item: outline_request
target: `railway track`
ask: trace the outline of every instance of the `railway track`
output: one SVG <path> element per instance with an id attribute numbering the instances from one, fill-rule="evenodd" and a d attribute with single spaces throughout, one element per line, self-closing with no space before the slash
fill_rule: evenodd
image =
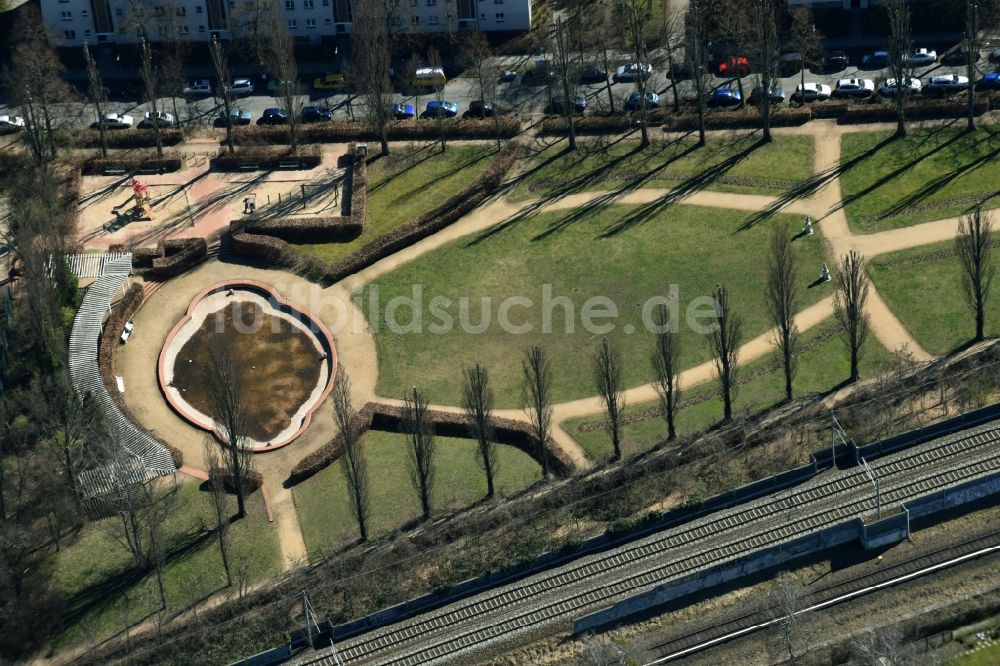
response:
<path id="1" fill-rule="evenodd" d="M 480 651 L 548 625 L 568 623 L 583 614 L 670 581 L 732 561 L 746 554 L 817 532 L 827 526 L 874 513 L 875 502 L 868 477 L 861 468 L 828 472 L 792 489 L 719 512 L 605 552 L 589 556 L 511 584 L 490 590 L 434 611 L 341 642 L 336 649 L 342 664 L 380 663 L 404 665 L 462 660 L 472 650 Z M 869 463 L 881 480 L 883 506 L 890 506 L 1000 470 L 1000 426 L 996 423 L 929 442 Z M 299 663 L 334 664 L 333 655 L 318 655 Z"/>

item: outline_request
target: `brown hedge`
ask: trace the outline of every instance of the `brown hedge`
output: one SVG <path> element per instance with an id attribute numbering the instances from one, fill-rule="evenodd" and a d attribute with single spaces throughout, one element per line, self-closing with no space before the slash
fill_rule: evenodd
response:
<path id="1" fill-rule="evenodd" d="M 139 248 L 133 252 L 133 273 L 154 279 L 161 280 L 181 274 L 204 259 L 207 255 L 207 241 L 203 238 L 180 238 L 160 241 L 155 248 Z"/>
<path id="2" fill-rule="evenodd" d="M 134 173 L 140 170 L 147 170 L 154 169 L 162 173 L 178 171 L 183 167 L 183 161 L 180 155 L 175 154 L 165 155 L 161 158 L 151 155 L 123 155 L 119 157 L 113 157 L 103 158 L 97 157 L 86 160 L 80 165 L 80 170 L 83 175 L 103 175 L 104 169 L 117 167 L 125 169 L 128 173 Z"/>
<path id="3" fill-rule="evenodd" d="M 339 143 L 355 141 L 377 141 L 381 138 L 367 123 L 356 121 L 331 121 L 300 126 L 298 136 L 299 143 Z M 285 126 L 246 126 L 233 129 L 233 142 L 240 145 L 290 144 L 289 128 Z M 452 118 L 445 119 L 443 124 L 446 137 L 465 139 L 493 139 L 496 135 L 496 127 L 493 119 L 470 119 Z M 434 140 L 440 136 L 440 127 L 436 121 L 413 119 L 401 121 L 391 121 L 387 127 L 387 139 L 392 140 Z M 502 116 L 499 120 L 500 138 L 511 139 L 520 132 L 520 122 L 516 116 Z"/>
<path id="4" fill-rule="evenodd" d="M 139 129 L 105 131 L 106 141 L 108 148 L 147 148 L 156 146 L 156 134 L 154 130 Z M 78 148 L 101 148 L 100 134 L 97 130 L 87 129 L 70 132 L 66 135 L 66 144 Z M 177 128 L 160 129 L 161 145 L 170 146 L 183 142 L 183 132 Z"/>
<path id="5" fill-rule="evenodd" d="M 327 444 L 307 455 L 295 465 L 284 483 L 284 487 L 291 487 L 313 476 L 338 460 L 342 453 L 342 440 L 339 434 Z M 361 433 L 372 429 L 391 432 L 399 432 L 402 424 L 403 406 L 369 402 L 358 413 Z M 516 447 L 540 463 L 537 450 L 528 423 L 504 418 L 494 418 L 495 442 Z M 463 413 L 429 410 L 427 415 L 436 435 L 468 439 L 469 433 L 466 419 Z M 550 467 L 557 476 L 569 476 L 573 470 L 573 464 L 550 440 L 547 445 Z"/>
<path id="6" fill-rule="evenodd" d="M 924 101 L 910 103 L 905 105 L 905 115 L 908 120 L 937 119 L 949 119 L 965 117 L 968 111 L 967 103 L 964 97 L 960 99 Z M 838 121 L 844 124 L 874 122 L 896 122 L 896 112 L 894 107 L 888 104 L 873 104 L 869 105 L 851 107 Z M 974 115 L 981 115 L 990 109 L 990 100 L 984 97 L 977 97 L 974 106 Z"/>
<path id="7" fill-rule="evenodd" d="M 226 467 L 215 467 L 211 476 L 222 479 L 225 491 L 232 494 L 236 492 L 233 475 Z M 263 481 L 263 477 L 261 473 L 257 471 L 251 471 L 243 474 L 246 483 L 250 492 L 254 492 L 262 486 Z"/>
<path id="8" fill-rule="evenodd" d="M 221 149 L 218 155 L 211 160 L 211 168 L 216 170 L 225 171 L 239 170 L 243 167 L 256 165 L 261 170 L 279 169 L 282 163 L 298 162 L 300 169 L 311 169 L 320 165 L 322 158 L 320 145 L 302 147 L 295 153 L 285 148 L 265 146 L 246 147 L 232 153 L 225 149 Z"/>
<path id="9" fill-rule="evenodd" d="M 713 111 L 704 116 L 706 129 L 756 128 L 761 125 L 760 114 L 755 110 L 746 109 L 737 111 Z M 811 110 L 807 107 L 780 109 L 773 114 L 771 120 L 771 127 L 799 126 L 811 120 Z M 698 121 L 697 114 L 689 113 L 669 117 L 663 125 L 664 131 L 686 131 L 698 129 Z"/>

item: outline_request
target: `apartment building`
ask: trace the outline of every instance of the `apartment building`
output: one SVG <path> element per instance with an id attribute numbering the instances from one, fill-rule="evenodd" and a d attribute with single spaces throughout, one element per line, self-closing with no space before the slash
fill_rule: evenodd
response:
<path id="1" fill-rule="evenodd" d="M 84 43 L 132 43 L 140 41 L 144 33 L 151 42 L 175 37 L 191 41 L 209 41 L 214 34 L 221 39 L 237 39 L 267 0 L 41 0 L 41 10 L 56 46 L 78 46 Z M 386 2 L 391 30 L 401 32 L 453 32 L 471 30 L 498 32 L 524 32 L 531 28 L 531 0 L 277 0 L 290 33 L 299 41 L 318 42 L 323 37 L 350 33 L 354 2 Z"/>

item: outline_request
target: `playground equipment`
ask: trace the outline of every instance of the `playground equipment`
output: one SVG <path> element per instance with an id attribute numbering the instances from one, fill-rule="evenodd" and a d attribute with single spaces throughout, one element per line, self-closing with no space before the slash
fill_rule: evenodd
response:
<path id="1" fill-rule="evenodd" d="M 135 220 L 147 219 L 151 220 L 155 219 L 155 214 L 152 210 L 150 204 L 150 200 L 149 186 L 133 177 L 131 181 L 131 185 L 133 192 L 133 206 L 128 214 Z M 119 211 L 125 204 L 113 208 L 119 223 L 121 215 Z"/>

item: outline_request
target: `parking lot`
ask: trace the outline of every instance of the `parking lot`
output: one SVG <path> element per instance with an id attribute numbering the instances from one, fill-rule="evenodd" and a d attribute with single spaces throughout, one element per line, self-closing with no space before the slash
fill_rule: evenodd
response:
<path id="1" fill-rule="evenodd" d="M 496 83 L 495 105 L 499 112 L 531 115 L 544 113 L 554 95 L 560 96 L 560 86 L 530 85 L 524 82 L 522 75 L 534 66 L 531 58 L 525 56 L 496 59 L 494 70 L 514 70 L 518 75 L 514 81 Z M 159 110 L 174 113 L 182 124 L 194 129 L 211 127 L 220 115 L 220 105 L 212 94 L 159 101 Z M 301 97 L 304 104 L 328 108 L 336 119 L 363 118 L 364 102 L 360 97 L 344 91 L 316 91 L 311 80 L 302 82 L 302 89 L 311 91 Z M 839 71 L 806 71 L 805 80 L 835 87 L 838 79 L 856 77 L 872 79 L 877 87 L 888 76 L 882 69 L 859 69 L 860 53 L 850 53 L 850 65 Z M 482 97 L 477 80 L 469 73 L 450 79 L 444 88 L 443 99 L 457 104 L 459 116 L 468 109 L 469 103 Z M 266 81 L 253 77 L 254 93 L 237 99 L 236 106 L 250 112 L 253 122 L 260 118 L 266 108 L 283 106 L 279 101 L 267 93 Z M 93 106 L 83 102 L 59 104 L 57 112 L 60 127 L 84 129 L 94 121 Z M 659 94 L 661 107 L 670 107 L 673 102 L 673 83 L 668 77 L 662 54 L 653 54 L 654 68 L 646 88 Z M 591 83 L 579 86 L 571 93 L 586 98 L 586 113 L 605 113 L 611 110 L 606 83 Z M 113 95 L 107 103 L 107 111 L 130 114 L 137 124 L 149 108 L 133 95 L 131 99 Z M 394 102 L 414 105 L 418 115 L 435 96 L 431 90 L 417 96 L 405 83 L 398 82 Z M 914 68 L 913 75 L 926 83 L 931 76 L 942 74 L 965 74 L 964 66 L 944 66 L 939 60 L 932 65 Z M 636 88 L 634 83 L 612 81 L 610 88 L 616 112 L 621 112 L 625 101 Z M 676 84 L 681 99 L 691 103 L 694 98 L 693 81 L 679 80 Z M 795 74 L 779 80 L 787 99 L 800 81 L 800 74 Z M 712 87 L 737 87 L 736 79 L 712 75 Z M 989 62 L 984 51 L 978 65 L 982 73 L 995 71 L 998 66 Z M 743 78 L 744 91 L 748 94 L 755 84 L 753 73 Z M 18 114 L 18 110 L 0 107 L 0 113 Z M 620 58 L 611 67 L 629 62 Z"/>

